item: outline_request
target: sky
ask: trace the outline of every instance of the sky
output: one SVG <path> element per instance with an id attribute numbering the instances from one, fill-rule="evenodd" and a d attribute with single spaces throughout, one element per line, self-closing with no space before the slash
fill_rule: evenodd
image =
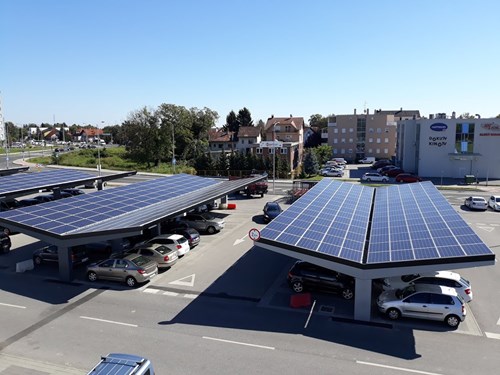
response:
<path id="1" fill-rule="evenodd" d="M 255 123 L 270 117 L 297 116 L 308 120 L 313 115 L 350 114 L 354 112 L 401 109 L 418 110 L 424 116 L 436 113 L 479 114 L 484 118 L 500 115 L 500 29 L 498 21 L 500 0 L 426 0 L 413 1 L 397 0 L 309 0 L 0 0 L 0 94 L 3 118 L 19 126 L 30 123 L 53 123 L 106 125 L 121 124 L 133 112 L 145 107 L 153 109 L 164 103 L 193 108 L 208 108 L 219 113 L 218 126 L 224 125 L 228 112 L 248 108 Z"/>

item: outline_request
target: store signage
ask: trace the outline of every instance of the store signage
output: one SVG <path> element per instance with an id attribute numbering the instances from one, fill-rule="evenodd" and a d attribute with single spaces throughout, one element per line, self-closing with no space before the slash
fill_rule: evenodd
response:
<path id="1" fill-rule="evenodd" d="M 481 124 L 481 128 L 490 131 L 492 131 L 492 133 L 481 133 L 478 135 L 483 136 L 500 136 L 500 124 L 491 122 L 493 123 L 487 123 Z"/>
<path id="2" fill-rule="evenodd" d="M 429 141 L 428 145 L 431 146 L 438 146 L 436 147 L 446 146 L 447 144 L 447 138 L 446 136 L 436 137 L 429 136 Z"/>
<path id="3" fill-rule="evenodd" d="M 263 148 L 282 148 L 283 146 L 283 142 L 279 141 L 263 141 L 260 143 L 260 147 Z"/>
<path id="4" fill-rule="evenodd" d="M 434 131 L 442 131 L 447 130 L 448 126 L 447 124 L 441 123 L 433 123 L 432 125 L 431 123 L 430 129 Z"/>

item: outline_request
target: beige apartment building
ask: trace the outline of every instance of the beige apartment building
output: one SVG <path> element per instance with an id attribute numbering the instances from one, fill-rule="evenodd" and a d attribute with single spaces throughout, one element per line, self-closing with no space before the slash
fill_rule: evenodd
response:
<path id="1" fill-rule="evenodd" d="M 397 126 L 397 121 L 420 118 L 420 114 L 418 110 L 377 110 L 371 115 L 368 108 L 361 114 L 357 114 L 355 109 L 353 114 L 329 117 L 328 122 L 328 145 L 332 146 L 333 150 L 333 157 L 342 157 L 347 161 L 351 163 L 356 161 L 365 157 L 374 157 L 378 159 L 390 159 L 396 156 Z"/>

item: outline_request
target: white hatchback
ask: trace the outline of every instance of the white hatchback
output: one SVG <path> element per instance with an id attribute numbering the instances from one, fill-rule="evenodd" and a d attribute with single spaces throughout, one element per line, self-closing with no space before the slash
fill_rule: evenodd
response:
<path id="1" fill-rule="evenodd" d="M 496 211 L 500 211 L 500 196 L 491 196 L 488 201 L 488 206 L 492 208 L 492 209 Z"/>
<path id="2" fill-rule="evenodd" d="M 382 174 L 376 173 L 365 173 L 361 178 L 362 181 L 371 182 L 387 182 L 389 181 L 389 177 L 381 175 Z"/>
<path id="3" fill-rule="evenodd" d="M 160 235 L 146 241 L 146 244 L 160 244 L 164 245 L 169 248 L 177 251 L 177 255 L 180 257 L 186 254 L 190 249 L 189 243 L 187 239 L 183 236 L 179 234 L 167 234 L 163 235 Z"/>

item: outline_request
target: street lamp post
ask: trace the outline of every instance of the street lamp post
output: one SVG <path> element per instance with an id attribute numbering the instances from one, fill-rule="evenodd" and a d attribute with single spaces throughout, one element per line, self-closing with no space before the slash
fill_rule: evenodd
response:
<path id="1" fill-rule="evenodd" d="M 97 167 L 98 171 L 98 175 L 100 178 L 101 174 L 101 166 L 100 149 L 100 145 L 101 147 L 100 140 L 99 132 L 99 128 L 98 125 L 96 130 L 98 142 L 97 143 L 98 159 L 98 163 Z M 101 121 L 101 123 L 104 123 L 104 121 Z"/>
<path id="2" fill-rule="evenodd" d="M 279 125 L 279 121 L 273 124 L 273 147 L 272 145 L 273 153 L 273 195 L 275 192 L 275 173 L 276 155 L 276 146 L 275 141 L 276 143 L 275 128 L 278 123 Z"/>

